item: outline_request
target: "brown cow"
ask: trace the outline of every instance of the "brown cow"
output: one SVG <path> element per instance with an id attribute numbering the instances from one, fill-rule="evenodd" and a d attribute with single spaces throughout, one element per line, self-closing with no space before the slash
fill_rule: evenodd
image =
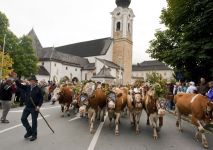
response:
<path id="1" fill-rule="evenodd" d="M 56 88 L 53 93 L 54 93 L 54 94 L 51 100 L 53 101 L 57 101 L 58 99 L 60 106 L 61 104 L 61 110 L 63 114 L 62 115 L 63 118 L 66 113 L 69 117 L 70 115 L 69 108 L 72 102 L 72 91 L 70 87 L 62 87 L 60 88 Z"/>
<path id="2" fill-rule="evenodd" d="M 127 102 L 127 104 L 129 112 L 131 124 L 134 128 L 135 125 L 136 130 L 136 134 L 139 134 L 140 130 L 139 127 L 140 119 L 143 107 L 142 96 L 139 90 L 137 91 L 139 92 L 133 92 L 132 95 L 128 95 Z"/>
<path id="3" fill-rule="evenodd" d="M 108 93 L 107 98 L 107 104 L 108 114 L 110 122 L 110 126 L 111 126 L 111 122 L 114 117 L 115 121 L 115 135 L 119 135 L 119 127 L 118 127 L 120 120 L 121 113 L 123 112 L 125 107 L 126 107 L 127 103 L 127 101 L 128 89 L 126 88 L 115 88 L 110 92 Z"/>
<path id="4" fill-rule="evenodd" d="M 95 133 L 94 124 L 96 117 L 100 119 L 102 121 L 104 121 L 104 117 L 106 104 L 106 96 L 104 90 L 101 88 L 94 89 L 95 85 L 93 82 L 90 82 L 86 84 L 86 86 L 90 87 L 92 89 L 87 90 L 84 92 L 85 90 L 82 91 L 81 100 L 81 104 L 80 111 L 82 112 L 86 112 L 86 108 L 88 111 L 88 115 L 89 123 L 90 133 Z M 87 84 L 90 84 L 90 86 L 88 85 Z"/>
<path id="5" fill-rule="evenodd" d="M 159 100 L 155 95 L 155 90 L 152 88 L 150 88 L 146 93 L 144 101 L 145 110 L 147 114 L 147 123 L 149 126 L 149 119 L 154 131 L 153 135 L 154 139 L 158 139 L 158 135 L 157 131 L 158 129 L 159 131 L 163 124 L 163 117 L 165 114 L 165 100 Z M 159 127 L 157 123 L 159 118 Z"/>
<path id="6" fill-rule="evenodd" d="M 202 143 L 204 147 L 204 148 L 208 148 L 208 143 L 205 135 L 205 131 L 203 127 L 212 121 L 213 117 L 213 104 L 206 98 L 208 97 L 203 96 L 200 94 L 193 94 L 179 93 L 174 97 L 175 107 L 176 107 L 177 119 L 176 125 L 179 129 L 179 131 L 182 131 L 181 120 L 181 115 L 192 115 L 191 120 L 193 124 L 197 127 L 197 130 L 195 136 L 197 140 L 198 138 L 198 136 L 201 135 L 202 139 Z"/>

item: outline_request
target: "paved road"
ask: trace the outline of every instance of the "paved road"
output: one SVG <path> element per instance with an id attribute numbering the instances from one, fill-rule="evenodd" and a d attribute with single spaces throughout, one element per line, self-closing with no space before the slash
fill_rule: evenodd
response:
<path id="1" fill-rule="evenodd" d="M 129 119 L 127 118 L 121 118 L 120 135 L 118 136 L 114 136 L 113 130 L 109 128 L 108 123 L 109 125 L 108 117 L 104 123 L 96 123 L 97 132 L 93 135 L 89 133 L 87 120 L 71 115 L 71 117 L 66 117 L 62 118 L 61 115 L 59 106 L 53 106 L 46 103 L 43 107 L 42 112 L 46 118 L 55 130 L 55 134 L 52 134 L 42 119 L 39 119 L 38 135 L 38 139 L 36 141 L 32 142 L 23 138 L 25 131 L 21 124 L 20 120 L 22 108 L 12 109 L 8 116 L 10 123 L 8 124 L 0 124 L 0 150 L 65 150 L 69 149 L 76 150 L 141 150 L 182 150 L 180 149 L 189 150 L 201 150 L 203 149 L 200 143 L 197 142 L 193 139 L 195 128 L 187 122 L 183 121 L 184 133 L 179 133 L 175 126 L 175 117 L 171 114 L 167 114 L 164 121 L 164 125 L 161 131 L 159 140 L 153 140 L 152 135 L 152 131 L 151 127 L 145 125 L 145 117 L 144 112 L 141 119 L 141 133 L 137 136 L 134 131 L 130 126 Z M 210 149 L 213 149 L 213 143 L 209 141 L 211 141 L 213 141 L 213 136 L 210 132 L 207 135 L 209 142 Z"/>

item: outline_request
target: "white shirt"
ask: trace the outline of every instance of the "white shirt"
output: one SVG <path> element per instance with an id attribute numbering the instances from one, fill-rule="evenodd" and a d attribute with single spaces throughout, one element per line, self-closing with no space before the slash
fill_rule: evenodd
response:
<path id="1" fill-rule="evenodd" d="M 197 92 L 197 87 L 191 85 L 187 88 L 186 93 L 195 93 L 196 90 Z"/>

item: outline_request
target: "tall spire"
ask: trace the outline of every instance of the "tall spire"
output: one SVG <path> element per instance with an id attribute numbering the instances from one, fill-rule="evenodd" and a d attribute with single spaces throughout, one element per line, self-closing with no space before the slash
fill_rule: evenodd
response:
<path id="1" fill-rule="evenodd" d="M 116 0 L 116 5 L 119 7 L 128 8 L 131 2 L 131 0 Z"/>

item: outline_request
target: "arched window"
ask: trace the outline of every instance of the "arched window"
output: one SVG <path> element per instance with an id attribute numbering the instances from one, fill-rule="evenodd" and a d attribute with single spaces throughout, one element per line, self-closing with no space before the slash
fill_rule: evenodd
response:
<path id="1" fill-rule="evenodd" d="M 119 22 L 117 22 L 116 27 L 116 31 L 120 31 L 121 27 L 121 23 Z"/>

